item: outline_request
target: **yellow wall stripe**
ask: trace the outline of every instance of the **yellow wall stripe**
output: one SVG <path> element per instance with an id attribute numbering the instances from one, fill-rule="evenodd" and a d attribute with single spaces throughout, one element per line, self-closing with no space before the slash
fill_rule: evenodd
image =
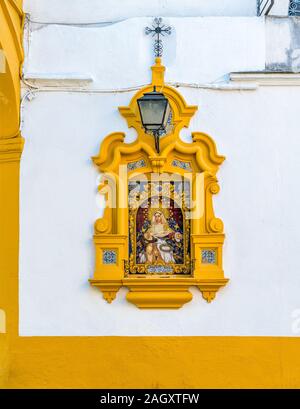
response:
<path id="1" fill-rule="evenodd" d="M 33 337 L 17 339 L 12 351 L 10 387 L 15 388 L 158 388 L 300 388 L 300 338 L 262 337 Z"/>

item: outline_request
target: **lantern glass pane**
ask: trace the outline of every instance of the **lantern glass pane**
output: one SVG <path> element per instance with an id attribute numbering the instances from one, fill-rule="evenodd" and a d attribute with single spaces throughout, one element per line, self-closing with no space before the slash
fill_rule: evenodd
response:
<path id="1" fill-rule="evenodd" d="M 163 122 L 163 129 L 167 130 L 167 129 L 169 126 L 168 121 L 170 116 L 171 110 L 170 104 L 167 101 L 167 104 L 164 117 Z"/>
<path id="2" fill-rule="evenodd" d="M 146 101 L 140 100 L 139 102 L 141 117 L 144 127 L 148 130 L 154 130 L 161 129 L 163 126 L 165 114 L 166 106 L 168 102 L 165 98 L 160 100 L 144 100 Z"/>

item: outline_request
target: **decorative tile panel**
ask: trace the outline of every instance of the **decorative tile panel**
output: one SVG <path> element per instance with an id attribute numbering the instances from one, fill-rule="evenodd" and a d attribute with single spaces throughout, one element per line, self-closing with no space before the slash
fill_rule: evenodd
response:
<path id="1" fill-rule="evenodd" d="M 214 249 L 202 249 L 201 258 L 202 256 L 202 264 L 216 264 L 217 260 L 216 259 L 216 250 Z"/>
<path id="2" fill-rule="evenodd" d="M 149 266 L 147 270 L 149 274 L 150 273 L 173 273 L 173 268 L 171 266 L 157 265 L 158 266 L 153 265 L 151 266 Z"/>
<path id="3" fill-rule="evenodd" d="M 103 261 L 102 259 L 103 264 L 117 264 L 117 254 L 116 250 L 103 250 Z"/>
<path id="4" fill-rule="evenodd" d="M 190 162 L 186 162 L 178 160 L 175 159 L 174 161 L 173 159 L 172 166 L 178 167 L 185 170 L 190 170 L 190 171 L 192 170 Z"/>
<path id="5" fill-rule="evenodd" d="M 128 171 L 130 171 L 141 168 L 146 167 L 146 163 L 144 159 L 143 159 L 133 162 L 128 163 L 127 166 Z"/>

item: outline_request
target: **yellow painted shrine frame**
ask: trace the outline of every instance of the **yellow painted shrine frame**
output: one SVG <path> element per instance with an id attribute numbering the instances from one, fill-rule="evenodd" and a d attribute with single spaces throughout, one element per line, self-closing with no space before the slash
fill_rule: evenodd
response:
<path id="1" fill-rule="evenodd" d="M 119 112 L 127 121 L 128 127 L 133 127 L 138 133 L 137 139 L 129 144 L 124 142 L 125 134 L 120 132 L 110 134 L 103 141 L 98 155 L 92 158 L 95 164 L 103 175 L 103 182 L 99 187 L 99 191 L 106 196 L 106 206 L 103 217 L 96 221 L 94 240 L 96 255 L 96 263 L 94 275 L 90 283 L 101 290 L 105 299 L 110 303 L 114 300 L 119 289 L 123 286 L 128 287 L 127 300 L 141 308 L 179 308 L 193 298 L 188 288 L 194 286 L 198 287 L 206 301 L 211 302 L 215 297 L 216 292 L 229 281 L 224 276 L 222 264 L 222 249 L 224 240 L 223 221 L 214 215 L 212 196 L 220 191 L 216 176 L 217 172 L 225 157 L 218 155 L 214 141 L 208 135 L 198 132 L 192 133 L 192 143 L 183 142 L 179 135 L 182 127 L 188 127 L 190 120 L 197 110 L 197 106 L 188 106 L 178 91 L 164 83 L 165 68 L 161 63 L 161 58 L 156 58 L 152 71 L 152 83 L 138 91 L 132 99 L 128 107 L 120 107 Z M 193 216 L 191 222 L 191 253 L 193 260 L 193 270 L 191 275 L 127 275 L 125 266 L 128 261 L 128 182 L 149 174 L 156 175 L 157 180 L 164 180 L 165 176 L 172 174 L 191 181 L 191 195 Z M 137 101 L 143 94 L 152 90 L 154 86 L 167 97 L 171 106 L 173 127 L 170 133 L 161 138 L 161 149 L 159 155 L 155 150 L 153 137 L 145 133 L 139 115 Z M 112 253 L 114 258 L 112 262 L 106 262 L 104 255 L 108 253 Z"/>

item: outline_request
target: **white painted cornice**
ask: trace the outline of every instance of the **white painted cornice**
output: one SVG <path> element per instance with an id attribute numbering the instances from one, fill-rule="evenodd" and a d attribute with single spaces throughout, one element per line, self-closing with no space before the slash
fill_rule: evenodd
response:
<path id="1" fill-rule="evenodd" d="M 300 86 L 300 73 L 284 72 L 265 72 L 236 72 L 230 73 L 230 81 L 234 83 L 250 83 L 257 84 L 257 86 Z"/>
<path id="2" fill-rule="evenodd" d="M 28 73 L 24 73 L 23 78 L 24 83 L 33 87 L 85 87 L 89 85 L 93 82 L 93 78 L 89 74 L 71 73 L 58 73 L 60 74 L 52 73 L 32 73 L 26 72 Z"/>
<path id="3" fill-rule="evenodd" d="M 227 81 L 207 84 L 181 83 L 171 82 L 166 84 L 176 87 L 183 87 L 227 91 L 255 90 L 260 86 L 300 86 L 300 73 L 284 72 L 267 72 L 231 72 Z M 136 90 L 145 85 L 139 85 L 132 87 L 121 89 L 114 89 L 108 90 L 91 88 L 90 86 L 93 82 L 93 78 L 89 74 L 71 73 L 24 73 L 23 80 L 24 84 L 34 91 L 61 90 L 59 91 L 68 90 L 79 91 L 93 93 L 125 92 Z"/>

